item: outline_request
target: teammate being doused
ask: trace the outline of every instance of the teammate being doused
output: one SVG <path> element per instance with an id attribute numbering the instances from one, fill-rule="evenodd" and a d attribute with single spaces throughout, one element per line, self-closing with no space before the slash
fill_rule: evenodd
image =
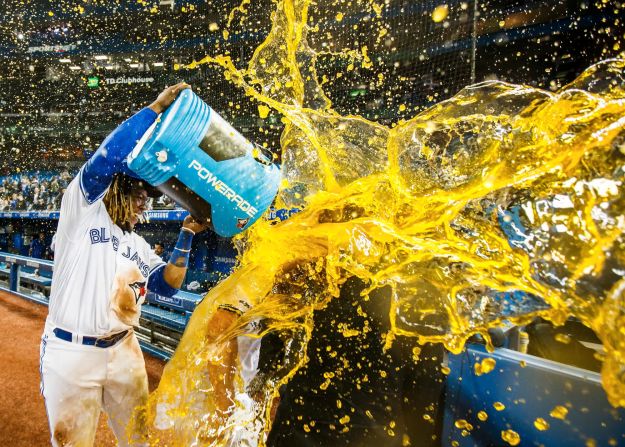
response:
<path id="1" fill-rule="evenodd" d="M 145 182 L 130 176 L 124 161 L 139 139 L 183 89 L 190 87 L 181 82 L 164 90 L 154 102 L 127 120 L 108 136 L 69 185 L 63 197 L 55 243 L 53 275 L 49 309 L 41 344 L 41 391 L 44 397 L 50 426 L 52 445 L 92 446 L 100 413 L 104 409 L 120 446 L 142 442 L 142 430 L 135 427 L 131 436 L 126 429 L 134 409 L 147 401 L 148 385 L 144 361 L 133 327 L 138 324 L 141 306 L 148 290 L 164 296 L 173 296 L 182 285 L 187 268 L 193 235 L 207 227 L 189 216 L 184 220 L 177 243 L 167 264 L 160 258 L 143 238 L 133 231 L 148 209 L 151 199 L 161 194 Z"/>

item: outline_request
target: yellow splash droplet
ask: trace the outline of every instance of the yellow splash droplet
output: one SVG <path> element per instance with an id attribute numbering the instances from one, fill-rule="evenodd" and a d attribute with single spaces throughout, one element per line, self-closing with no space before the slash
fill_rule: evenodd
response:
<path id="1" fill-rule="evenodd" d="M 343 17 L 343 13 L 341 12 L 340 12 L 336 14 L 335 18 L 338 22 L 342 21 Z"/>
<path id="2" fill-rule="evenodd" d="M 219 30 L 219 25 L 217 23 L 213 22 L 211 24 L 210 22 L 208 29 L 210 30 L 208 31 L 214 32 L 218 30 Z"/>
<path id="3" fill-rule="evenodd" d="M 478 419 L 483 422 L 487 420 L 488 418 L 488 414 L 484 411 L 482 410 L 477 413 L 477 415 Z"/>
<path id="4" fill-rule="evenodd" d="M 339 419 L 339 422 L 344 425 L 350 422 L 350 416 L 348 415 L 346 415 Z"/>
<path id="5" fill-rule="evenodd" d="M 474 365 L 474 371 L 475 375 L 480 376 L 483 374 L 487 374 L 493 371 L 496 365 L 495 359 L 491 358 L 484 358 L 481 362 Z"/>
<path id="6" fill-rule="evenodd" d="M 456 428 L 461 429 L 463 429 L 469 431 L 473 429 L 473 426 L 467 420 L 463 419 L 458 419 L 460 420 L 456 420 L 455 423 Z"/>
<path id="7" fill-rule="evenodd" d="M 509 429 L 508 430 L 502 431 L 501 434 L 502 439 L 512 446 L 517 446 L 520 442 L 520 437 L 518 433 L 513 430 Z"/>
<path id="8" fill-rule="evenodd" d="M 550 427 L 549 423 L 544 419 L 542 418 L 537 418 L 534 422 L 534 426 L 540 431 L 544 431 L 549 429 Z"/>
<path id="9" fill-rule="evenodd" d="M 444 4 L 436 7 L 432 13 L 432 20 L 437 23 L 441 22 L 447 18 L 449 13 L 449 9 L 448 5 Z"/>
<path id="10" fill-rule="evenodd" d="M 494 408 L 498 411 L 503 411 L 505 409 L 505 405 L 503 403 L 499 402 L 495 402 L 493 405 Z"/>
<path id="11" fill-rule="evenodd" d="M 421 352 L 421 348 L 417 347 L 414 347 L 412 350 L 412 355 L 413 361 L 417 362 L 419 360 L 419 356 Z"/>
<path id="12" fill-rule="evenodd" d="M 402 112 L 406 110 L 406 106 L 405 104 L 401 104 L 399 107 L 399 111 Z"/>
<path id="13" fill-rule="evenodd" d="M 585 446 L 588 447 L 596 447 L 597 445 L 597 441 L 592 438 L 590 438 L 586 440 Z"/>
<path id="14" fill-rule="evenodd" d="M 270 108 L 266 106 L 261 104 L 262 105 L 258 105 L 258 110 L 260 118 L 264 119 L 267 118 L 271 109 Z"/>
<path id="15" fill-rule="evenodd" d="M 564 420 L 566 417 L 568 413 L 568 409 L 566 407 L 562 406 L 557 406 L 550 412 L 550 416 L 556 419 L 559 419 Z"/>
<path id="16" fill-rule="evenodd" d="M 54 16 L 54 12 L 50 11 L 48 13 L 49 16 Z"/>

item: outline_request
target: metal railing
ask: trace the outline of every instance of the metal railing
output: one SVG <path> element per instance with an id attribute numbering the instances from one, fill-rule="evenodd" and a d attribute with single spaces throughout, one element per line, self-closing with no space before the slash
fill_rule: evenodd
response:
<path id="1" fill-rule="evenodd" d="M 202 299 L 202 295 L 181 291 L 171 298 L 163 297 L 149 292 L 146 301 L 143 305 L 140 320 L 140 324 L 135 330 L 142 349 L 151 355 L 168 361 L 177 346 L 188 321 L 195 307 Z M 54 265 L 52 261 L 31 258 L 4 252 L 0 252 L 0 289 L 17 295 L 28 300 L 44 305 L 48 305 Z"/>

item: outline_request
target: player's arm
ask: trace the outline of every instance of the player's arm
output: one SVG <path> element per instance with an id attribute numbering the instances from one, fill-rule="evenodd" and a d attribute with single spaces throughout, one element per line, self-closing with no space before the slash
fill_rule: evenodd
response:
<path id="1" fill-rule="evenodd" d="M 206 366 L 208 375 L 213 388 L 213 395 L 217 409 L 221 414 L 215 415 L 219 418 L 228 416 L 228 411 L 232 406 L 234 402 L 234 382 L 237 364 L 238 350 L 237 338 L 234 338 L 223 343 L 220 353 L 221 362 L 208 362 Z M 207 338 L 209 343 L 214 341 L 231 327 L 239 317 L 237 313 L 219 307 L 211 317 L 207 325 Z"/>
<path id="2" fill-rule="evenodd" d="M 135 146 L 137 142 L 154 122 L 158 115 L 164 111 L 175 99 L 180 91 L 190 87 L 184 83 L 179 83 L 164 90 L 153 103 L 125 121 L 110 134 L 106 138 L 95 153 L 83 166 L 80 173 L 80 187 L 87 202 L 93 203 L 103 195 L 111 183 L 114 174 L 125 171 L 125 159 Z"/>
<path id="3" fill-rule="evenodd" d="M 148 282 L 148 289 L 151 291 L 163 296 L 173 296 L 181 287 L 185 277 L 187 270 L 192 242 L 194 235 L 208 228 L 208 224 L 201 224 L 194 220 L 191 216 L 187 216 L 184 221 L 175 247 L 167 264 L 163 263 L 151 272 Z"/>

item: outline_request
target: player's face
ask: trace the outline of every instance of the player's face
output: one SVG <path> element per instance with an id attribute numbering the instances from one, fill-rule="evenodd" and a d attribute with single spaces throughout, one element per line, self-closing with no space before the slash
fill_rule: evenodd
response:
<path id="1" fill-rule="evenodd" d="M 130 195 L 131 213 L 130 226 L 132 230 L 139 220 L 142 218 L 144 212 L 150 208 L 150 200 L 145 189 L 137 189 L 132 191 Z"/>

